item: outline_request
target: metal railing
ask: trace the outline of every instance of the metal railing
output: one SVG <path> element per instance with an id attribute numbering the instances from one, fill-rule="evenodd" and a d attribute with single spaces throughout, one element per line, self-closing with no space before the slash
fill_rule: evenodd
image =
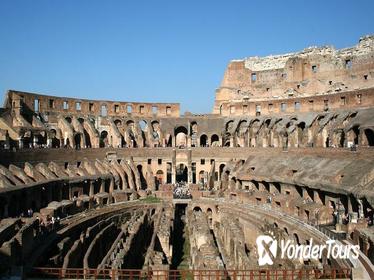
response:
<path id="1" fill-rule="evenodd" d="M 129 280 L 146 279 L 166 279 L 170 280 L 185 279 L 223 280 L 227 279 L 264 280 L 292 280 L 315 279 L 351 279 L 351 268 L 302 269 L 263 269 L 241 270 L 144 270 L 122 269 L 118 270 L 106 269 L 73 269 L 51 268 L 41 268 L 39 267 L 32 270 L 28 275 L 27 279 L 31 279 L 36 278 L 41 279 L 45 278 L 52 279 L 125 279 Z"/>

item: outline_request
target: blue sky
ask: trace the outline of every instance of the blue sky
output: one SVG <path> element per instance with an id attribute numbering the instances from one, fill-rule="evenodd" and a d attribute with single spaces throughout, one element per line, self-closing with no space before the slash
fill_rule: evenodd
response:
<path id="1" fill-rule="evenodd" d="M 38 1 L 0 0 L 0 90 L 2 95 L 8 88 L 60 96 L 110 100 L 154 102 L 180 102 L 182 112 L 207 113 L 212 111 L 215 89 L 219 86 L 228 62 L 233 59 L 256 55 L 261 56 L 296 51 L 312 45 L 333 45 L 340 48 L 356 44 L 360 36 L 374 33 L 374 1 L 300 1 L 244 1 L 239 0 L 227 1 L 176 1 L 112 0 L 104 1 L 52 0 Z"/>

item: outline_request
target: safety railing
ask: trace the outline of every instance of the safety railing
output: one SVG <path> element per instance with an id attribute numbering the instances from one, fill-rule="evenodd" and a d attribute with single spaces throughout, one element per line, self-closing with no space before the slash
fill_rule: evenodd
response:
<path id="1" fill-rule="evenodd" d="M 151 279 L 162 280 L 166 279 L 171 280 L 183 279 L 210 280 L 242 279 L 249 280 L 292 280 L 315 279 L 351 279 L 351 268 L 305 269 L 264 269 L 242 270 L 141 270 L 123 269 L 119 270 L 103 269 L 73 269 L 51 268 L 43 268 L 39 267 L 34 269 L 28 274 L 27 279 L 31 279 L 36 278 L 41 279 L 45 278 L 52 279 L 123 279 L 130 280 Z"/>

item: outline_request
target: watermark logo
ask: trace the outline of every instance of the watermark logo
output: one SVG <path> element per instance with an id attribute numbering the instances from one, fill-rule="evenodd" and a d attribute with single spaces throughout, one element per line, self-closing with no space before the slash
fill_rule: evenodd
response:
<path id="1" fill-rule="evenodd" d="M 279 242 L 271 236 L 265 235 L 261 235 L 256 238 L 257 250 L 259 259 L 258 260 L 259 266 L 268 265 L 272 265 L 274 262 L 277 256 L 281 259 L 298 260 L 308 260 L 312 259 L 316 260 L 321 259 L 324 254 L 329 260 L 330 258 L 337 259 L 358 259 L 359 255 L 359 245 L 353 245 L 351 244 L 345 245 L 338 243 L 334 240 L 328 240 L 323 244 L 314 244 L 312 237 L 307 244 L 298 244 L 293 240 L 282 240 Z M 280 250 L 280 254 L 276 253 Z"/>
<path id="2" fill-rule="evenodd" d="M 265 264 L 272 265 L 274 261 L 272 261 L 276 258 L 277 252 L 277 241 L 275 240 L 271 237 L 267 235 L 260 235 L 256 240 L 257 247 L 257 251 L 259 256 L 258 262 L 260 266 L 267 265 Z"/>

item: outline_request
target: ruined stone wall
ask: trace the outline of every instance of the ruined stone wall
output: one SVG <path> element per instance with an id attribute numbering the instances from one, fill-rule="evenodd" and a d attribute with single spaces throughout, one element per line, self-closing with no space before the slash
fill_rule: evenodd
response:
<path id="1" fill-rule="evenodd" d="M 261 106 L 261 114 L 268 114 L 276 113 L 282 100 L 290 99 L 289 102 L 299 102 L 304 111 L 314 111 L 324 109 L 319 103 L 325 99 L 318 95 L 330 95 L 326 99 L 333 103 L 336 98 L 338 104 L 333 108 L 339 108 L 340 97 L 350 92 L 355 92 L 355 95 L 361 94 L 366 97 L 366 102 L 347 102 L 347 106 L 354 107 L 363 107 L 373 103 L 372 97 L 360 89 L 371 89 L 374 85 L 374 61 L 373 57 L 374 49 L 374 36 L 367 36 L 360 39 L 359 43 L 351 48 L 337 50 L 332 47 L 311 47 L 297 53 L 263 57 L 253 57 L 231 61 L 227 68 L 220 87 L 216 90 L 216 99 L 213 113 L 225 115 L 234 114 L 246 114 L 247 110 L 252 113 L 256 111 L 255 105 Z M 272 103 L 275 111 L 268 111 L 265 107 Z M 309 99 L 314 100 L 315 106 L 307 106 Z M 331 97 L 335 94 L 339 97 Z"/>
<path id="2" fill-rule="evenodd" d="M 105 111 L 107 116 L 115 116 L 124 115 L 144 117 L 179 117 L 180 111 L 179 103 L 152 103 L 130 102 L 100 101 L 72 98 L 52 96 L 10 90 L 7 94 L 5 108 L 16 108 L 19 100 L 31 110 L 46 114 L 51 114 L 58 113 L 76 115 L 100 115 L 103 113 L 102 106 L 106 107 Z M 37 99 L 37 105 L 35 102 Z"/>

